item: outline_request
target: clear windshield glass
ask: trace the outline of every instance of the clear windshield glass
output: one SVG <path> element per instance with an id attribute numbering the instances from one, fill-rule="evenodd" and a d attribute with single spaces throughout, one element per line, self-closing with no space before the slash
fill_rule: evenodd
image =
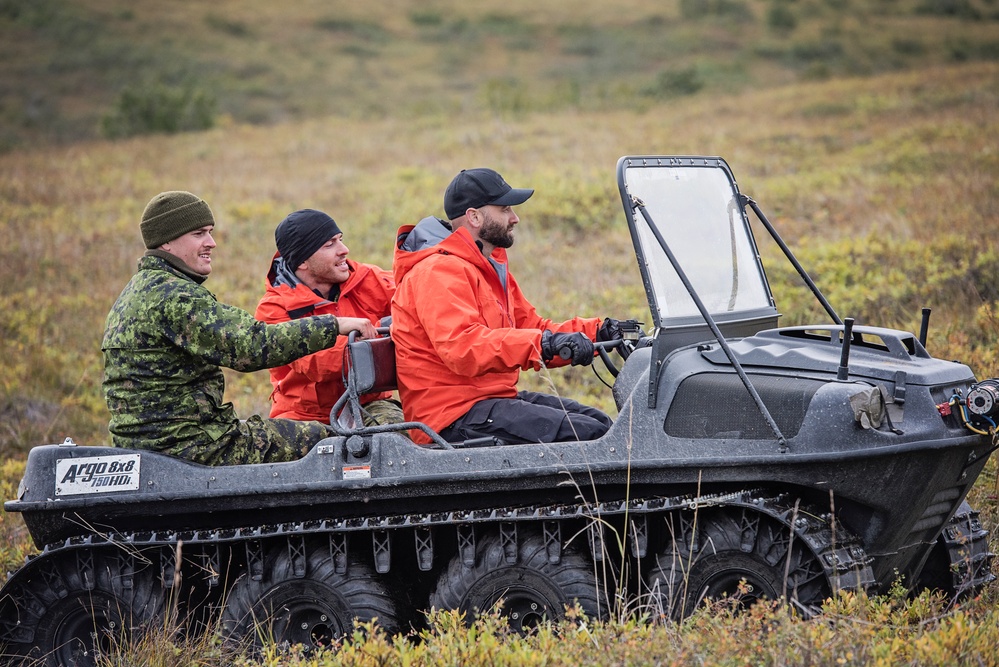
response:
<path id="1" fill-rule="evenodd" d="M 659 165 L 627 168 L 624 175 L 628 193 L 644 202 L 648 212 L 700 298 L 712 315 L 773 308 L 769 290 L 743 210 L 737 198 L 737 191 L 726 170 L 720 167 Z M 647 274 L 662 323 L 675 318 L 700 317 L 698 310 L 641 213 L 637 210 L 634 214 L 640 253 L 645 258 Z"/>

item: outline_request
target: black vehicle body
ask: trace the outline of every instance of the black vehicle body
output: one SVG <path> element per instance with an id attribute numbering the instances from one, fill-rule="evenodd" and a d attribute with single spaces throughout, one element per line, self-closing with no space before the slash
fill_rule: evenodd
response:
<path id="1" fill-rule="evenodd" d="M 807 612 L 838 589 L 886 590 L 899 575 L 912 589 L 931 584 L 956 595 L 992 580 L 986 533 L 964 500 L 993 450 L 995 380 L 978 381 L 966 365 L 933 358 L 913 333 L 842 322 L 799 266 L 800 273 L 833 318 L 832 324 L 781 328 L 745 210 L 750 205 L 796 267 L 798 263 L 754 203 L 739 192 L 727 164 L 718 157 L 623 157 L 618 165 L 619 187 L 649 299 L 653 335 L 628 345 L 612 390 L 619 413 L 608 433 L 597 441 L 505 446 L 442 442 L 420 448 L 396 427 L 341 428 L 342 435 L 322 440 L 301 461 L 211 468 L 150 452 L 64 444 L 33 447 L 18 495 L 4 509 L 21 513 L 40 552 L 10 576 L 0 595 L 0 640 L 17 656 L 51 653 L 50 664 L 86 664 L 82 648 L 101 648 L 100 628 L 146 625 L 160 617 L 170 590 L 201 617 L 221 612 L 225 629 L 240 637 L 252 634 L 246 616 L 268 620 L 278 638 L 314 645 L 343 634 L 355 619 L 377 618 L 389 630 L 420 623 L 422 609 L 451 606 L 472 613 L 504 597 L 506 614 L 521 627 L 561 615 L 560 603 L 578 602 L 589 614 L 607 615 L 618 589 L 672 617 L 683 616 L 703 595 L 746 594 L 735 585 L 743 578 L 756 586 L 747 598 L 785 595 Z"/>

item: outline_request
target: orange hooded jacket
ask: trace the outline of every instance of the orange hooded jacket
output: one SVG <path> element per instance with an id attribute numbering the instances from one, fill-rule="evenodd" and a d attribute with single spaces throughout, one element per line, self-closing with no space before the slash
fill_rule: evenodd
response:
<path id="1" fill-rule="evenodd" d="M 308 316 L 326 314 L 348 317 L 365 317 L 377 325 L 382 317 L 389 316 L 391 300 L 396 288 L 392 273 L 377 266 L 347 260 L 351 275 L 341 286 L 337 301 L 327 300 L 302 283 L 288 270 L 279 254 L 275 254 L 267 278 L 266 292 L 256 308 L 256 319 L 269 323 L 281 322 Z M 344 335 L 333 347 L 301 358 L 291 364 L 271 369 L 270 374 L 273 387 L 271 417 L 329 422 L 331 408 L 345 390 L 343 360 L 347 339 Z M 391 393 L 362 395 L 362 404 L 378 399 L 391 397 Z"/>
<path id="2" fill-rule="evenodd" d="M 466 413 L 476 402 L 488 398 L 516 397 L 520 369 L 538 370 L 542 365 L 540 346 L 543 331 L 584 333 L 593 341 L 601 318 L 576 318 L 559 324 L 540 317 L 521 291 L 507 266 L 506 250 L 497 248 L 487 260 L 466 229 L 460 228 L 435 245 L 410 252 L 401 247 L 415 226 L 400 227 L 394 259 L 394 272 L 398 288 L 392 303 L 392 336 L 395 343 L 399 392 L 406 420 L 423 422 L 438 432 Z M 427 444 L 431 440 L 419 430 L 410 431 L 414 442 Z M 566 365 L 570 362 L 557 358 L 546 364 L 550 367 Z"/>

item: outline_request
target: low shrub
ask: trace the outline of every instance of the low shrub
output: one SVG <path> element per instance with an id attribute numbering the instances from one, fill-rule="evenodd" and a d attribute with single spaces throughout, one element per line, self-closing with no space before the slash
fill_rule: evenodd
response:
<path id="1" fill-rule="evenodd" d="M 215 97 L 202 88 L 190 85 L 178 87 L 155 83 L 138 86 L 127 86 L 120 93 L 112 110 L 101 119 L 101 130 L 105 137 L 113 139 L 139 135 L 161 133 L 170 134 L 187 131 L 205 130 L 214 126 L 217 112 Z"/>

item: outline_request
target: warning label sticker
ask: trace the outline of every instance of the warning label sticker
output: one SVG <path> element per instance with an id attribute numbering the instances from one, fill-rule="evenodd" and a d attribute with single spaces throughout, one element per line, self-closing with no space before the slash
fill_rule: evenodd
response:
<path id="1" fill-rule="evenodd" d="M 358 479 L 367 479 L 371 477 L 370 466 L 343 466 L 343 480 Z"/>

